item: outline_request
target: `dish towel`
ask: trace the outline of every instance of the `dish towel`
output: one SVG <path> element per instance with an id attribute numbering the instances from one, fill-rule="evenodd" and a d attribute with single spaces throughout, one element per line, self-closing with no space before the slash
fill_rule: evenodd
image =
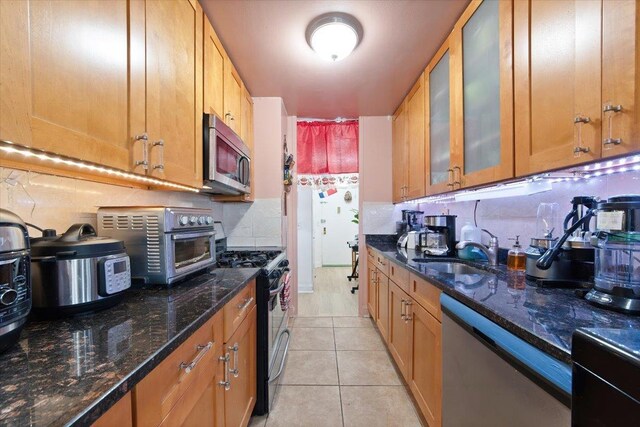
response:
<path id="1" fill-rule="evenodd" d="M 290 300 L 290 277 L 291 277 L 290 273 L 287 273 L 284 279 L 284 287 L 281 293 L 280 294 L 280 303 L 282 311 L 287 311 Z"/>

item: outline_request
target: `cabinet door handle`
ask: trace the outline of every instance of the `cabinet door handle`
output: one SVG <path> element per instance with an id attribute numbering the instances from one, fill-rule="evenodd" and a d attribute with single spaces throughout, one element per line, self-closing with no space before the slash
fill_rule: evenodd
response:
<path id="1" fill-rule="evenodd" d="M 159 161 L 158 163 L 153 165 L 151 169 L 157 169 L 164 170 L 164 148 L 165 144 L 164 140 L 161 139 L 152 143 L 152 147 L 159 147 Z"/>
<path id="2" fill-rule="evenodd" d="M 228 349 L 234 353 L 233 360 L 233 368 L 230 368 L 227 370 L 237 378 L 239 376 L 238 361 L 238 343 L 236 343 L 232 346 L 228 346 Z"/>
<path id="3" fill-rule="evenodd" d="M 448 176 L 448 182 L 447 186 L 452 188 L 454 187 L 453 168 L 452 170 L 451 168 L 447 170 Z"/>
<path id="4" fill-rule="evenodd" d="M 226 391 L 230 390 L 230 385 L 229 372 L 228 365 L 230 360 L 230 356 L 228 352 L 223 356 L 218 357 L 220 362 L 221 360 L 224 364 L 224 376 L 223 381 L 221 381 L 217 384 L 224 387 Z"/>
<path id="5" fill-rule="evenodd" d="M 408 299 L 405 304 L 405 308 L 406 312 L 404 320 L 407 321 L 413 320 L 412 319 L 412 315 L 409 310 L 411 305 L 414 303 Z"/>
<path id="6" fill-rule="evenodd" d="M 186 374 L 188 374 L 195 368 L 198 363 L 204 356 L 212 347 L 213 343 L 209 342 L 205 345 L 196 345 L 199 352 L 196 356 L 192 361 L 192 362 L 188 364 L 184 362 L 180 362 L 180 369 L 184 369 Z"/>
<path id="7" fill-rule="evenodd" d="M 406 316 L 404 312 L 405 312 L 406 302 L 404 299 L 401 299 L 401 316 L 400 316 L 402 320 L 406 320 Z"/>
<path id="8" fill-rule="evenodd" d="M 619 145 L 623 142 L 621 138 L 613 138 L 613 116 L 619 112 L 623 109 L 621 105 L 614 105 L 608 104 L 604 106 L 603 111 L 608 117 L 607 124 L 608 122 L 608 137 L 603 140 L 604 149 L 609 150 L 613 146 Z"/>
<path id="9" fill-rule="evenodd" d="M 134 142 L 142 141 L 143 147 L 142 146 L 143 152 L 143 159 L 135 161 L 135 167 L 142 166 L 145 171 L 147 171 L 149 163 L 148 160 L 148 133 L 143 133 L 134 137 Z"/>
<path id="10" fill-rule="evenodd" d="M 582 146 L 582 126 L 585 124 L 590 123 L 590 118 L 579 114 L 574 118 L 574 125 L 578 125 L 577 136 L 577 144 L 574 148 L 573 152 L 575 157 L 579 157 L 583 153 L 589 153 L 591 148 Z"/>
<path id="11" fill-rule="evenodd" d="M 241 311 L 243 311 L 253 302 L 254 298 L 252 297 L 245 299 L 244 303 L 238 304 L 237 308 Z"/>
<path id="12" fill-rule="evenodd" d="M 457 188 L 461 188 L 461 182 L 462 180 L 461 175 L 462 175 L 461 171 L 461 167 L 457 166 L 454 166 L 453 169 L 453 177 L 454 179 L 452 187 L 455 189 L 455 185 L 458 184 L 459 187 Z M 456 181 L 456 175 L 455 171 L 457 170 L 458 172 L 458 177 L 459 177 Z"/>

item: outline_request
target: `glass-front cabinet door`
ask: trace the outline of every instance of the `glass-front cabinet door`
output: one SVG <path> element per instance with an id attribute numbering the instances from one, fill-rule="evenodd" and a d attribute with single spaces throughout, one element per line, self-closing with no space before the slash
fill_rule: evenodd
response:
<path id="1" fill-rule="evenodd" d="M 473 186 L 513 177 L 514 169 L 513 148 L 513 84 L 512 1 L 485 0 L 472 2 L 456 25 L 451 36 L 452 68 L 455 90 L 453 95 L 455 140 L 452 158 L 453 181 L 456 188 Z"/>
<path id="2" fill-rule="evenodd" d="M 451 120 L 452 114 L 451 91 L 450 55 L 448 41 L 446 41 L 428 65 L 425 75 L 427 128 L 426 136 L 427 180 L 427 194 L 434 194 L 454 190 L 453 172 L 451 165 Z"/>

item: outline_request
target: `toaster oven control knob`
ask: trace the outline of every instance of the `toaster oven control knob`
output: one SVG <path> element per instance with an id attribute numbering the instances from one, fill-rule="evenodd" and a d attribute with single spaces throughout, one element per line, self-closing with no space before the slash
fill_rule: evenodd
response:
<path id="1" fill-rule="evenodd" d="M 0 305 L 4 306 L 8 306 L 14 304 L 18 298 L 18 294 L 16 290 L 8 288 L 4 288 L 0 289 Z"/>
<path id="2" fill-rule="evenodd" d="M 198 219 L 198 224 L 200 225 L 204 225 L 205 223 L 205 218 L 204 216 L 200 216 Z"/>
<path id="3" fill-rule="evenodd" d="M 196 223 L 198 218 L 196 216 L 192 216 L 189 218 L 189 222 L 191 225 L 195 225 Z"/>
<path id="4" fill-rule="evenodd" d="M 206 219 L 206 223 L 207 225 L 211 225 L 213 221 L 213 218 L 211 216 L 207 216 Z"/>
<path id="5" fill-rule="evenodd" d="M 179 218 L 179 224 L 182 226 L 184 226 L 188 224 L 189 220 L 187 216 L 183 215 L 182 214 Z"/>

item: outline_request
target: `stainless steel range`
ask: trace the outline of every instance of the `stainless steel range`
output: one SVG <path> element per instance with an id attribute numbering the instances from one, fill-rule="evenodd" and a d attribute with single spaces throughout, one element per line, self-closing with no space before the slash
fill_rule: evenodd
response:
<path id="1" fill-rule="evenodd" d="M 216 246 L 222 250 L 218 256 L 217 267 L 224 268 L 241 268 L 245 267 L 262 268 L 256 282 L 257 326 L 257 399 L 253 414 L 258 415 L 263 415 L 269 412 L 272 407 L 279 383 L 279 378 L 284 369 L 289 346 L 290 332 L 288 328 L 288 311 L 287 290 L 290 277 L 289 263 L 286 257 L 285 251 L 280 248 L 246 248 L 231 250 L 226 248 L 221 224 L 216 224 Z"/>

